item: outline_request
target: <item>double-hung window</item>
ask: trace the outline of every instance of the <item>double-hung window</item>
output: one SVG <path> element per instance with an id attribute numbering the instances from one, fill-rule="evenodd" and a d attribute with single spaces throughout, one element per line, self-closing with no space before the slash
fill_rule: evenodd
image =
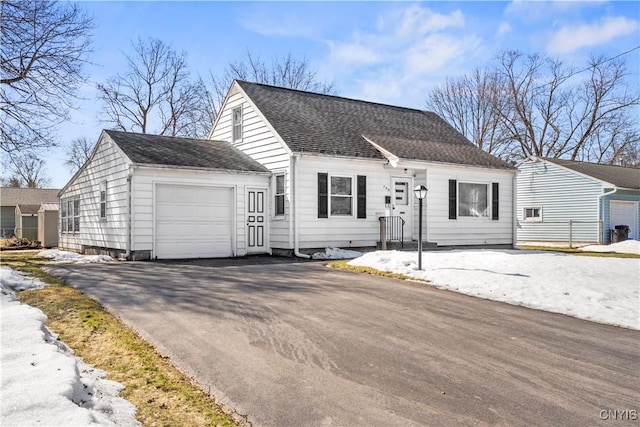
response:
<path id="1" fill-rule="evenodd" d="M 107 182 L 103 181 L 100 186 L 100 219 L 105 221 L 107 217 L 106 213 L 107 209 Z"/>
<path id="2" fill-rule="evenodd" d="M 333 216 L 353 216 L 353 178 L 345 176 L 330 176 L 330 214 Z"/>
<path id="3" fill-rule="evenodd" d="M 233 109 L 232 112 L 232 137 L 234 142 L 242 140 L 243 134 L 242 136 L 243 131 L 242 127 L 243 123 L 242 108 L 241 106 Z"/>
<path id="4" fill-rule="evenodd" d="M 275 216 L 285 216 L 285 176 L 282 172 L 282 174 L 275 174 Z"/>
<path id="5" fill-rule="evenodd" d="M 61 200 L 61 232 L 71 234 L 80 232 L 80 200 L 78 196 L 74 198 L 64 199 Z"/>

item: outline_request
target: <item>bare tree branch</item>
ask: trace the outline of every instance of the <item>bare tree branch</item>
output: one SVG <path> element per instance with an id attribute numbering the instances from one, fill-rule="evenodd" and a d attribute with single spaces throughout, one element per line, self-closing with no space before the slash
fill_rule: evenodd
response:
<path id="1" fill-rule="evenodd" d="M 64 162 L 71 167 L 72 174 L 73 173 L 77 172 L 86 162 L 89 158 L 94 148 L 95 144 L 86 137 L 82 136 L 73 140 L 67 148 L 67 160 Z"/>
<path id="2" fill-rule="evenodd" d="M 44 148 L 55 145 L 54 131 L 57 125 L 67 118 L 79 84 L 86 80 L 81 69 L 87 62 L 86 56 L 90 51 L 90 40 L 93 22 L 77 5 L 70 3 L 60 3 L 54 0 L 2 0 L 0 5 L 1 25 L 0 106 L 3 124 L 0 128 L 0 150 L 11 156 L 20 151 Z"/>

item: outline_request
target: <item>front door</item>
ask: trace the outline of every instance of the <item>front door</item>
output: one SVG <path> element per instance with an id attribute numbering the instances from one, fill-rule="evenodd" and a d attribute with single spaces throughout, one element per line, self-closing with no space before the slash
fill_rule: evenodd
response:
<path id="1" fill-rule="evenodd" d="M 404 231 L 403 236 L 405 240 L 411 240 L 412 232 L 412 186 L 411 188 L 412 180 L 409 178 L 402 178 L 396 177 L 392 179 L 392 202 L 391 206 L 392 210 L 391 216 L 398 216 L 404 220 Z"/>
<path id="2" fill-rule="evenodd" d="M 267 217 L 265 200 L 266 196 L 266 189 L 259 189 L 251 188 L 247 190 L 247 252 L 251 254 L 268 252 L 266 238 Z"/>

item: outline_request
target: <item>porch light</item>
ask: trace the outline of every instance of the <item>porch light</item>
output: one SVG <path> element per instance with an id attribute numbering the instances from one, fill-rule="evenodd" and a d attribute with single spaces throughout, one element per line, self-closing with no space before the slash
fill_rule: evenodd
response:
<path id="1" fill-rule="evenodd" d="M 419 228 L 418 251 L 418 269 L 422 271 L 422 227 L 423 219 L 422 221 L 423 211 L 423 201 L 426 197 L 428 189 L 423 185 L 419 185 L 414 188 L 414 193 L 415 197 L 419 200 Z"/>

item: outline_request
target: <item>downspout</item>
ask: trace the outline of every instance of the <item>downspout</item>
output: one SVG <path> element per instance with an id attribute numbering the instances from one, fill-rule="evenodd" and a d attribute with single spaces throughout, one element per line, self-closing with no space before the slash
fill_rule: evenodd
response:
<path id="1" fill-rule="evenodd" d="M 520 171 L 516 171 L 512 178 L 512 247 L 515 249 L 517 246 L 517 228 L 518 224 L 517 215 L 517 176 Z"/>
<path id="2" fill-rule="evenodd" d="M 131 193 L 132 183 L 133 169 L 130 165 L 129 171 L 127 177 L 127 186 L 126 209 L 126 244 L 125 259 L 129 261 L 131 260 L 131 230 L 132 214 L 131 216 L 132 208 Z"/>
<path id="3" fill-rule="evenodd" d="M 605 242 L 604 235 L 603 211 L 604 211 L 602 204 L 602 198 L 606 196 L 612 195 L 618 191 L 618 186 L 611 191 L 610 192 L 606 192 L 598 196 L 598 222 L 602 221 L 602 227 L 600 227 L 600 232 L 598 238 L 598 243 L 600 244 Z"/>
<path id="4" fill-rule="evenodd" d="M 304 254 L 299 251 L 299 234 L 298 211 L 299 211 L 297 199 L 298 199 L 298 195 L 297 190 L 298 190 L 297 181 L 297 172 L 296 155 L 292 154 L 291 160 L 292 164 L 292 180 L 293 208 L 293 216 L 294 238 L 294 255 L 298 257 L 306 259 L 310 259 L 312 257 L 310 255 Z"/>

